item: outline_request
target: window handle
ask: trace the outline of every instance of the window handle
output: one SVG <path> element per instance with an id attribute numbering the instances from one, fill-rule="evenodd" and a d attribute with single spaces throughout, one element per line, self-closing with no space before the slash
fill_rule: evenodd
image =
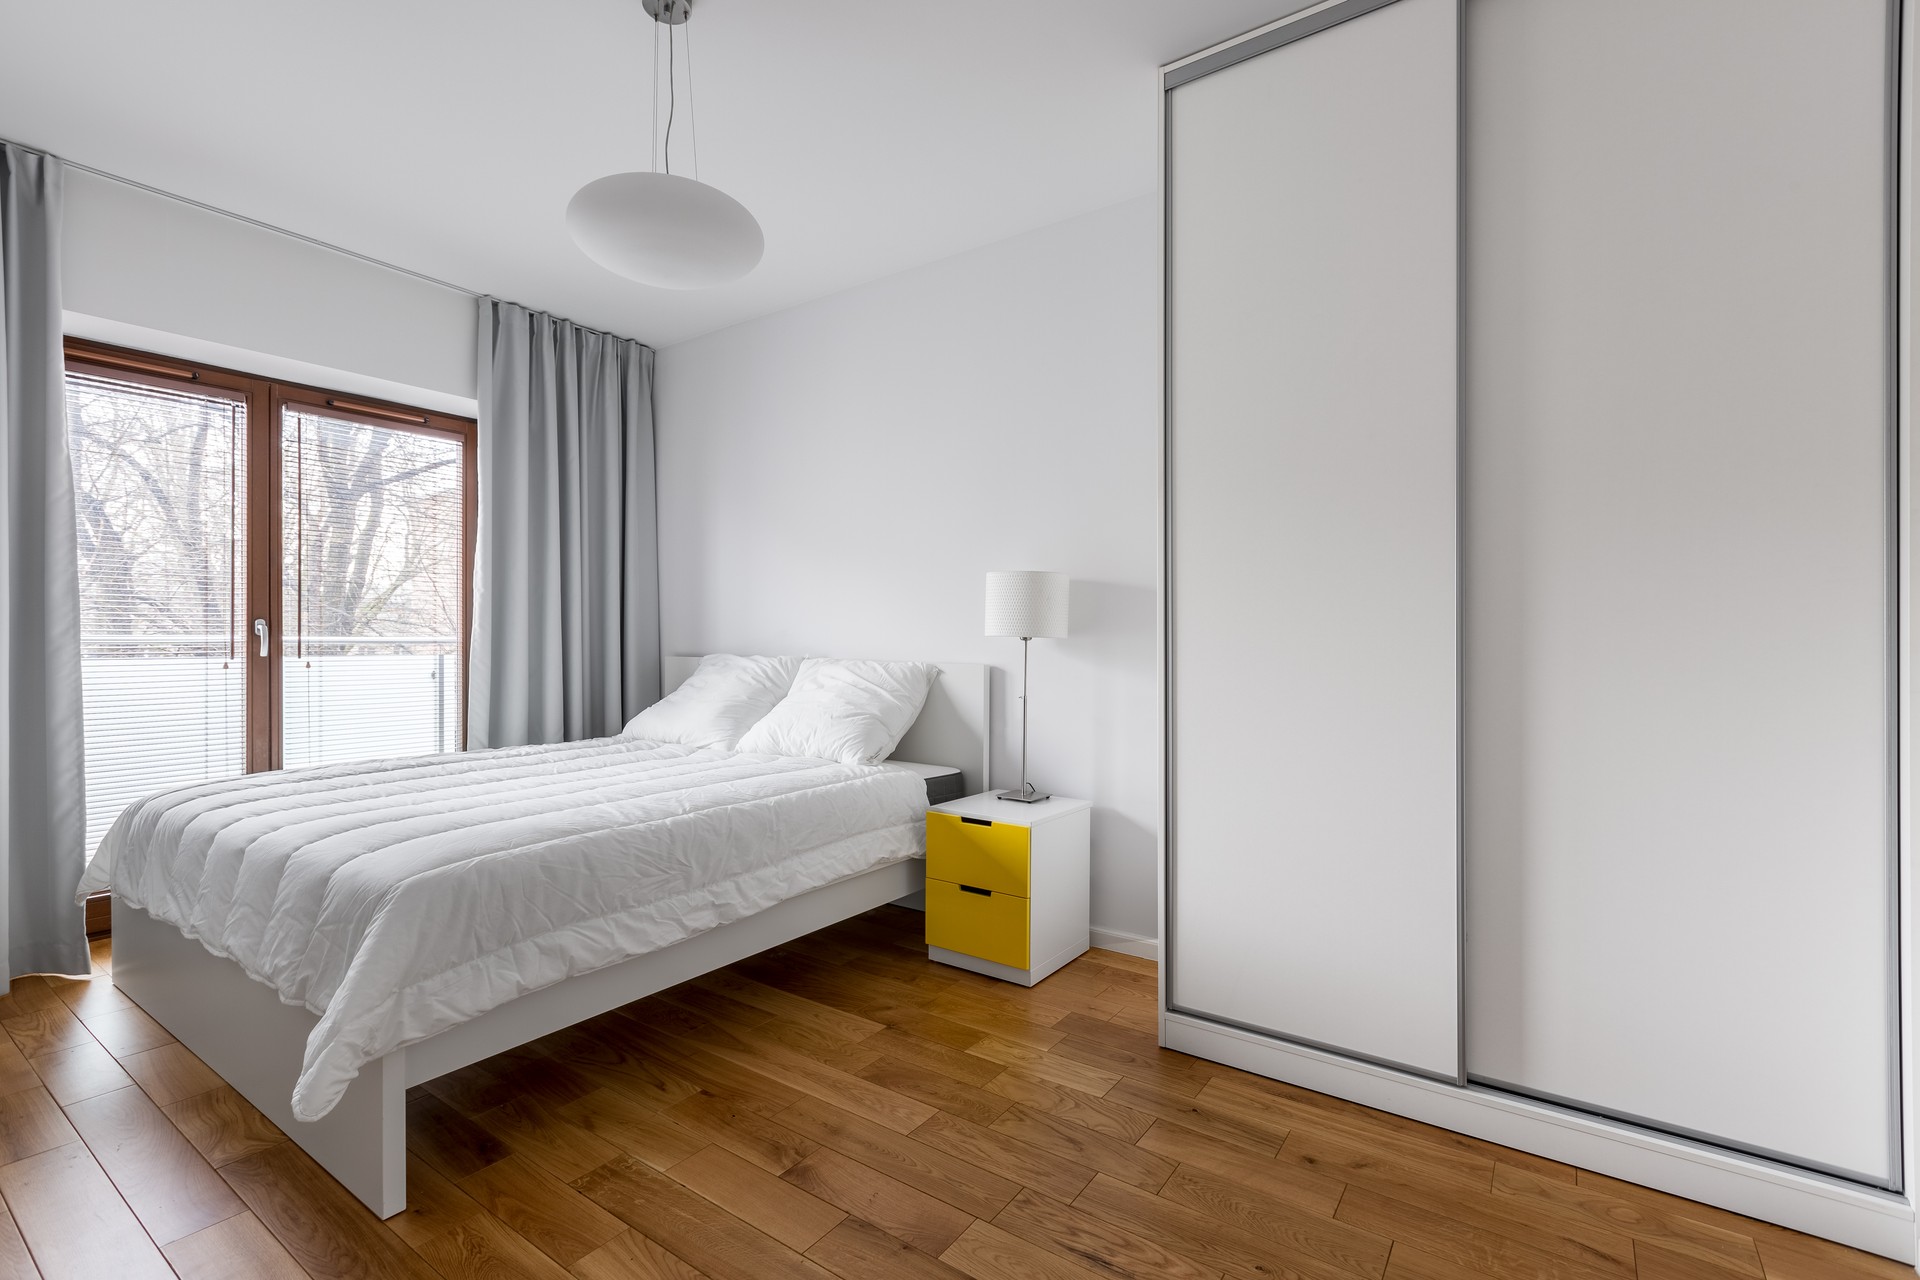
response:
<path id="1" fill-rule="evenodd" d="M 259 641 L 258 655 L 262 658 L 269 657 L 269 629 L 267 621 L 263 618 L 254 620 L 253 630 Z"/>

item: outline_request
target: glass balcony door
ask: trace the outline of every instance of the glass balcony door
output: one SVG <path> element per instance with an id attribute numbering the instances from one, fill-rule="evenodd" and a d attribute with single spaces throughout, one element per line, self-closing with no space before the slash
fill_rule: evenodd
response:
<path id="1" fill-rule="evenodd" d="M 75 341 L 68 345 L 67 409 L 80 555 L 89 851 L 129 803 L 153 792 L 253 771 L 458 750 L 464 745 L 464 694 L 475 475 L 471 422 L 262 380 L 223 370 Z"/>

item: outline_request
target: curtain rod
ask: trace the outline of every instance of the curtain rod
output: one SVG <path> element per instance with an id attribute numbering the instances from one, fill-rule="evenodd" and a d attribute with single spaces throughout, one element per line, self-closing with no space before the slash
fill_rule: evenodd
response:
<path id="1" fill-rule="evenodd" d="M 344 256 L 474 298 L 486 296 L 478 291 L 384 260 L 195 199 L 89 165 L 74 161 L 47 150 L 9 139 L 0 139 L 5 142 L 57 158 L 67 167 L 289 238 Z"/>

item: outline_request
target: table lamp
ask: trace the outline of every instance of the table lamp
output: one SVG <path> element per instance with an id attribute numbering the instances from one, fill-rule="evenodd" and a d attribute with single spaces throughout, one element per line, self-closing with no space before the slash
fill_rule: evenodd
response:
<path id="1" fill-rule="evenodd" d="M 1028 650 L 1032 637 L 1058 638 L 1067 636 L 1069 580 L 1064 573 L 1041 571 L 990 571 L 985 578 L 985 635 L 1020 638 L 1023 644 L 1021 701 L 1021 764 L 1019 789 L 998 792 L 999 799 L 1032 804 L 1049 799 L 1049 794 L 1039 792 L 1027 781 Z"/>

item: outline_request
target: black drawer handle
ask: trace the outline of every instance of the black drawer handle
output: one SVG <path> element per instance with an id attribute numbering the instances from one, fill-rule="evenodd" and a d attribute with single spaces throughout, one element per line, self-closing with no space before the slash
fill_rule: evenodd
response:
<path id="1" fill-rule="evenodd" d="M 978 825 L 990 827 L 994 824 L 991 820 L 981 818 L 966 816 L 962 816 L 961 820 L 964 824 L 973 825 Z"/>
<path id="2" fill-rule="evenodd" d="M 958 885 L 962 892 L 983 896 L 992 896 L 992 891 L 967 885 Z"/>

